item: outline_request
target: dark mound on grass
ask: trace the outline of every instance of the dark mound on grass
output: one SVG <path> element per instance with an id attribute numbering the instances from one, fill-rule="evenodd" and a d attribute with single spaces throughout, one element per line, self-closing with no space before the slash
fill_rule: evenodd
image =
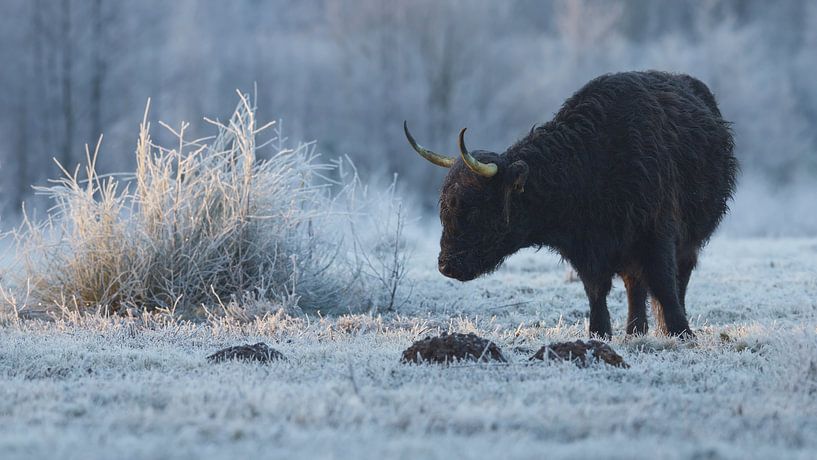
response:
<path id="1" fill-rule="evenodd" d="M 493 342 L 479 337 L 472 333 L 466 334 L 458 333 L 450 334 L 443 332 L 439 337 L 429 337 L 415 342 L 403 352 L 401 362 L 408 363 L 432 362 L 437 363 L 451 363 L 457 361 L 477 361 L 488 362 L 492 361 L 507 362 L 501 351 Z"/>
<path id="2" fill-rule="evenodd" d="M 595 340 L 590 340 L 586 342 L 579 340 L 573 342 L 564 342 L 547 345 L 540 348 L 529 360 L 544 360 L 546 356 L 549 359 L 571 361 L 580 367 L 585 367 L 592 363 L 600 360 L 608 364 L 616 367 L 629 368 L 629 366 L 618 353 L 615 352 L 608 344 Z"/>
<path id="3" fill-rule="evenodd" d="M 286 360 L 285 356 L 281 353 L 262 342 L 251 345 L 243 345 L 231 347 L 220 350 L 206 358 L 211 362 L 221 362 L 229 360 L 241 360 L 265 362 L 280 360 Z"/>

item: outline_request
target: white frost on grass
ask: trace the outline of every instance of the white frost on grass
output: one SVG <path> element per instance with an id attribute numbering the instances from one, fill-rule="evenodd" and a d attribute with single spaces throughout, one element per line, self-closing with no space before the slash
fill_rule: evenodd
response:
<path id="1" fill-rule="evenodd" d="M 417 287 L 413 300 L 398 313 L 376 317 L 361 315 L 308 319 L 274 315 L 246 323 L 223 317 L 206 324 L 177 323 L 168 318 L 151 320 L 74 316 L 50 322 L 21 320 L 7 313 L 0 331 L 0 453 L 5 458 L 537 458 L 813 458 L 817 449 L 817 246 L 817 240 L 718 240 L 707 249 L 690 287 L 688 306 L 698 337 L 694 344 L 653 336 L 627 340 L 621 331 L 625 311 L 623 290 L 618 282 L 609 301 L 617 326 L 612 344 L 632 367 L 626 370 L 602 366 L 580 369 L 572 365 L 528 362 L 529 351 L 547 342 L 585 338 L 586 300 L 579 283 L 566 282 L 567 266 L 547 252 L 523 252 L 491 276 L 466 284 L 452 283 L 435 272 L 433 246 L 418 246 L 412 273 Z M 496 342 L 510 358 L 510 364 L 400 365 L 400 354 L 413 340 L 443 330 L 475 332 Z M 290 359 L 265 365 L 235 362 L 213 365 L 203 358 L 221 347 L 264 340 Z"/>
<path id="2" fill-rule="evenodd" d="M 398 287 L 405 271 L 402 231 L 406 217 L 394 182 L 383 190 L 371 190 L 362 184 L 351 161 L 321 162 L 314 143 L 301 143 L 291 149 L 276 123 L 258 124 L 253 99 L 239 92 L 239 104 L 227 122 L 212 121 L 216 135 L 191 141 L 186 135 L 187 123 L 176 129 L 162 124 L 178 140 L 175 146 L 163 146 L 153 143 L 147 107 L 140 128 L 136 151 L 136 172 L 132 175 L 99 175 L 95 167 L 100 149 L 86 149 L 85 180 L 77 169 L 37 189 L 55 202 L 43 223 L 25 218 L 16 236 L 20 264 L 8 270 L 9 280 L 0 279 L 4 299 L 20 309 L 47 309 L 56 304 L 63 308 L 100 308 L 115 312 L 161 311 L 196 319 L 211 315 L 213 303 L 224 309 L 255 300 L 255 313 L 271 312 L 282 306 L 295 311 L 347 312 L 389 310 L 406 296 Z M 269 127 L 271 139 L 264 134 Z"/>

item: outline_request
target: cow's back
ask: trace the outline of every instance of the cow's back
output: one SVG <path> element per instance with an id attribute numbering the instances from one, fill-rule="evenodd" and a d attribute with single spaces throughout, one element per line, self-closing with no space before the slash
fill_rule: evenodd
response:
<path id="1" fill-rule="evenodd" d="M 585 205 L 593 209 L 588 218 L 606 222 L 619 238 L 636 238 L 660 225 L 676 224 L 681 237 L 700 244 L 710 236 L 727 210 L 727 203 L 733 192 L 737 167 L 732 151 L 733 143 L 728 123 L 723 120 L 714 97 L 705 84 L 690 76 L 650 71 L 604 75 L 593 80 L 567 100 L 553 122 L 571 148 L 565 154 L 581 165 L 580 187 L 587 191 Z"/>

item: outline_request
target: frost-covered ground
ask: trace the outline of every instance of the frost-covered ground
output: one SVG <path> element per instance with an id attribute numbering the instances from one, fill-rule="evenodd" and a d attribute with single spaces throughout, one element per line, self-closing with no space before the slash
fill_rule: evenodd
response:
<path id="1" fill-rule="evenodd" d="M 632 366 L 627 370 L 599 366 L 581 370 L 570 364 L 528 363 L 529 351 L 545 343 L 584 337 L 586 308 L 581 284 L 570 279 L 568 267 L 546 251 L 520 253 L 496 274 L 464 285 L 445 279 L 436 273 L 434 247 L 418 248 L 413 268 L 414 295 L 397 315 L 300 319 L 276 315 L 249 324 L 226 320 L 199 325 L 131 321 L 93 316 L 46 322 L 16 319 L 7 312 L 0 330 L 0 458 L 356 458 L 817 458 L 817 240 L 716 239 L 708 248 L 692 280 L 687 305 L 699 337 L 694 344 L 650 336 L 631 340 L 624 339 L 625 294 L 618 281 L 609 301 L 617 332 L 612 344 Z M 443 330 L 472 331 L 497 341 L 512 361 L 506 365 L 405 366 L 399 363 L 400 352 L 417 338 Z M 266 340 L 290 359 L 267 365 L 232 362 L 213 366 L 203 358 L 223 346 Z"/>

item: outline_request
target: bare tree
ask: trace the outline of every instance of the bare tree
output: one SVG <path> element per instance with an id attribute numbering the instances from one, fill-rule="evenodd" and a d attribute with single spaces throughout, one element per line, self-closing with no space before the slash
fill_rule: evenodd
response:
<path id="1" fill-rule="evenodd" d="M 63 131 L 62 145 L 60 155 L 60 163 L 67 168 L 72 168 L 72 150 L 74 145 L 75 114 L 73 100 L 74 80 L 73 82 L 74 54 L 71 17 L 72 13 L 72 5 L 71 0 L 62 0 L 60 11 L 60 30 L 59 41 L 61 45 L 61 72 L 60 76 L 62 89 L 61 100 Z"/>
<path id="2" fill-rule="evenodd" d="M 91 64 L 90 115 L 90 137 L 99 136 L 102 132 L 102 100 L 103 86 L 107 77 L 108 55 L 104 46 L 107 42 L 107 22 L 103 17 L 103 4 L 102 0 L 93 0 L 91 10 L 91 37 L 90 44 L 92 57 Z"/>

